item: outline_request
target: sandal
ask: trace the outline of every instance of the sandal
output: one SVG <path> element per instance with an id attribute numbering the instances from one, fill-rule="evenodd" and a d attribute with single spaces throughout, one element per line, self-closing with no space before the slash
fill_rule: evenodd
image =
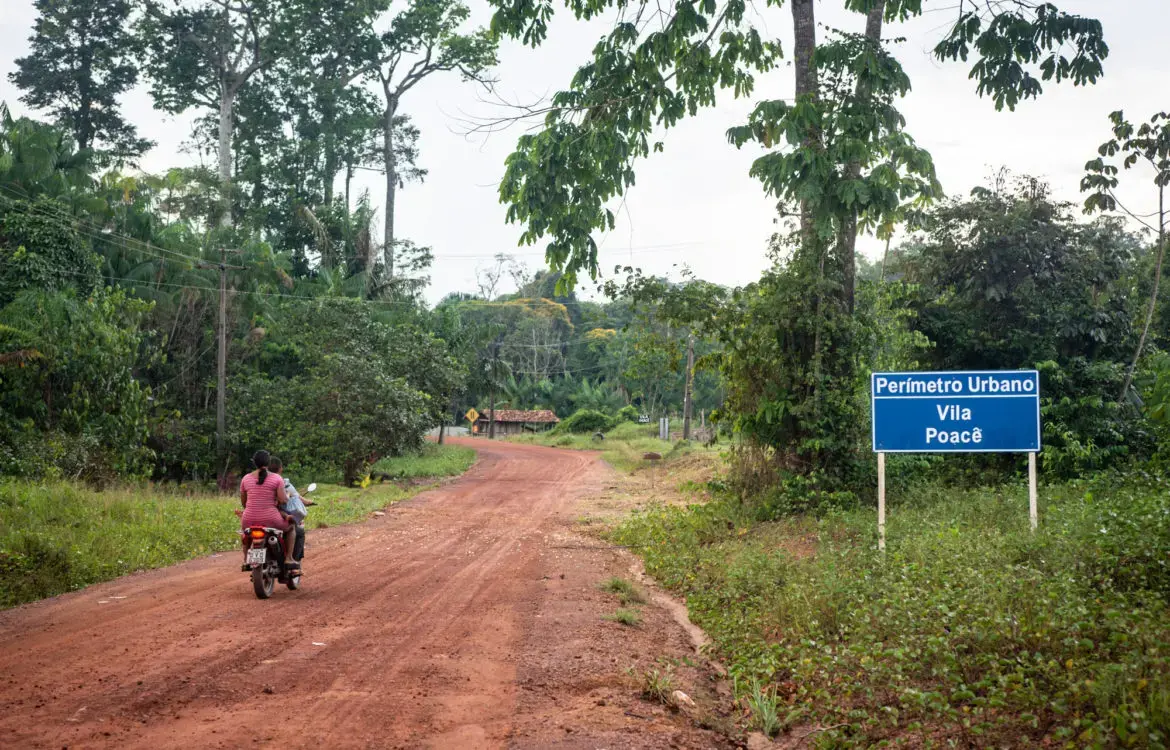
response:
<path id="1" fill-rule="evenodd" d="M 291 572 L 301 573 L 301 567 L 299 562 L 295 561 L 286 561 L 284 564 L 285 570 Z"/>

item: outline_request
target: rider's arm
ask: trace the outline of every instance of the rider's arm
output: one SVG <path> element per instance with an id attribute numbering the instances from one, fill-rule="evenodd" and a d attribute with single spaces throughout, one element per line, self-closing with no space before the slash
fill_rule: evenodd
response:
<path id="1" fill-rule="evenodd" d="M 241 506 L 246 508 L 247 495 L 247 491 L 246 491 L 241 484 L 240 495 Z"/>
<path id="2" fill-rule="evenodd" d="M 283 486 L 283 483 L 277 485 L 276 494 L 278 510 L 284 508 L 288 502 L 288 498 Z M 281 510 L 282 517 L 283 517 L 287 520 L 288 516 L 287 512 Z"/>

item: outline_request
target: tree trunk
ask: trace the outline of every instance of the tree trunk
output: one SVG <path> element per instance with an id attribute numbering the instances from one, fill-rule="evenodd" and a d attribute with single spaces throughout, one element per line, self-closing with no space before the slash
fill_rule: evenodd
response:
<path id="1" fill-rule="evenodd" d="M 94 133 L 93 122 L 93 105 L 90 87 L 90 83 L 92 79 L 92 60 L 84 33 L 80 45 L 83 51 L 82 55 L 81 72 L 79 79 L 79 100 L 75 125 L 75 134 L 78 150 L 86 150 L 92 147 Z"/>
<path id="2" fill-rule="evenodd" d="M 394 147 L 394 119 L 396 115 L 397 100 L 391 96 L 384 112 L 384 137 L 383 152 L 386 184 L 385 205 L 384 253 L 385 274 L 387 282 L 392 281 L 394 273 L 394 214 L 397 183 L 396 162 Z"/>
<path id="3" fill-rule="evenodd" d="M 218 172 L 221 188 L 222 211 L 221 226 L 230 229 L 232 222 L 231 188 L 232 168 L 232 140 L 234 123 L 233 118 L 234 100 L 237 92 L 234 87 L 230 85 L 225 81 L 222 85 L 219 119 Z"/>
<path id="4" fill-rule="evenodd" d="M 1166 246 L 1165 221 L 1165 187 L 1159 187 L 1159 227 L 1158 250 L 1156 262 L 1154 282 L 1143 328 L 1135 354 L 1127 373 L 1124 384 L 1118 398 L 1118 404 L 1123 402 L 1132 383 L 1152 322 L 1155 313 Z"/>
<path id="5" fill-rule="evenodd" d="M 838 260 L 842 266 L 843 278 L 843 296 L 846 310 L 851 316 L 855 308 L 856 268 L 856 244 L 858 229 L 858 213 L 855 207 L 843 222 L 838 240 Z M 880 46 L 883 23 L 885 0 L 878 0 L 868 13 L 865 34 L 867 40 L 875 45 Z M 858 180 L 862 170 L 861 162 L 851 162 L 846 169 L 846 180 Z M 864 99 L 870 94 L 869 87 L 858 81 L 857 99 Z"/>
<path id="6" fill-rule="evenodd" d="M 346 167 L 345 186 L 345 199 L 346 209 L 345 214 L 348 220 L 351 206 L 351 186 L 354 170 L 352 163 L 347 163 Z"/>
<path id="7" fill-rule="evenodd" d="M 812 60 L 816 45 L 815 0 L 792 0 L 791 5 L 794 24 L 795 89 L 797 100 L 807 98 L 815 101 L 818 97 L 818 75 Z M 814 221 L 806 202 L 802 200 L 800 209 L 801 235 L 802 245 L 806 251 L 812 251 L 816 242 Z M 805 138 L 805 146 L 815 145 L 819 138 L 819 133 L 809 132 Z"/>
<path id="8" fill-rule="evenodd" d="M 324 162 L 323 188 L 324 202 L 327 207 L 333 203 L 334 193 L 334 181 L 339 169 L 335 135 L 336 129 L 336 118 L 333 108 L 333 104 L 331 101 L 326 107 L 326 111 L 323 115 L 322 119 Z"/>
<path id="9" fill-rule="evenodd" d="M 818 98 L 818 74 L 813 65 L 813 55 L 816 45 L 815 0 L 792 0 L 791 4 L 794 26 L 795 92 L 798 105 L 802 99 L 815 102 Z M 806 257 L 811 256 L 819 270 L 816 281 L 818 288 L 815 310 L 816 319 L 812 354 L 814 371 L 813 394 L 814 402 L 819 404 L 821 371 L 822 327 L 824 301 L 819 289 L 823 275 L 824 260 L 823 245 L 817 235 L 814 217 L 806 201 L 802 201 L 800 207 L 800 253 Z M 815 148 L 819 142 L 820 133 L 812 130 L 805 135 L 804 144 L 805 148 Z"/>
<path id="10" fill-rule="evenodd" d="M 816 45 L 815 6 L 813 0 L 792 0 L 791 4 L 794 23 L 794 42 L 796 95 L 798 99 L 805 95 L 817 96 L 818 72 L 812 67 L 812 58 Z"/>

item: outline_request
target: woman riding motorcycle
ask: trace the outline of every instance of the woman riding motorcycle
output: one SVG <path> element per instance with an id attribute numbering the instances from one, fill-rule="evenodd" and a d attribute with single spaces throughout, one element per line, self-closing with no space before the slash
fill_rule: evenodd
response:
<path id="1" fill-rule="evenodd" d="M 295 523 L 289 516 L 278 509 L 288 501 L 282 476 L 268 472 L 270 457 L 268 451 L 260 450 L 253 455 L 253 462 L 258 469 L 248 474 L 241 480 L 240 497 L 244 510 L 241 516 L 241 530 L 251 527 L 266 527 L 278 529 L 284 532 L 285 542 L 285 569 L 290 570 L 300 570 L 299 563 L 293 558 Z"/>

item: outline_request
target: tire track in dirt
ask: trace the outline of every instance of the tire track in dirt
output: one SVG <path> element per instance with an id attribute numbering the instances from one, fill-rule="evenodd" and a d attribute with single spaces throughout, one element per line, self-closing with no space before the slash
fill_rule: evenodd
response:
<path id="1" fill-rule="evenodd" d="M 533 634 L 550 602 L 548 534 L 574 521 L 578 504 L 609 472 L 591 454 L 474 440 L 481 459 L 462 479 L 421 495 L 364 524 L 311 533 L 303 589 L 293 593 L 281 587 L 270 601 L 256 600 L 233 552 L 118 580 L 0 614 L 0 747 L 168 748 L 215 747 L 495 748 L 507 746 L 517 724 L 518 673 L 528 673 Z M 584 578 L 603 574 L 586 567 L 571 572 Z M 596 616 L 579 626 L 595 629 Z"/>

